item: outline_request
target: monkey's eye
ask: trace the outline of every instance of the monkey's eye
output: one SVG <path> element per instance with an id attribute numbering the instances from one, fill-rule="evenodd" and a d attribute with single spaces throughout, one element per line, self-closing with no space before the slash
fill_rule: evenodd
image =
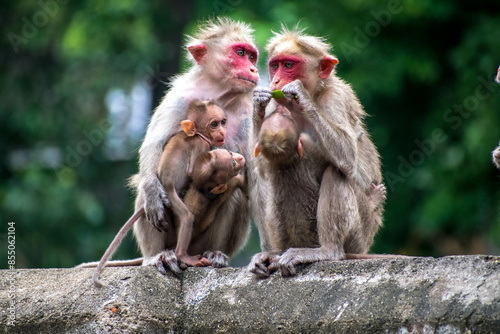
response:
<path id="1" fill-rule="evenodd" d="M 249 59 L 252 63 L 255 62 L 255 58 L 256 58 L 254 54 L 250 54 L 249 57 Z"/>
<path id="2" fill-rule="evenodd" d="M 295 63 L 291 62 L 288 61 L 284 63 L 284 67 L 288 69 L 292 68 L 294 64 Z"/>
<path id="3" fill-rule="evenodd" d="M 223 126 L 226 126 L 227 120 L 228 119 L 224 119 L 221 121 L 221 125 Z"/>
<path id="4" fill-rule="evenodd" d="M 232 165 L 235 169 L 236 165 L 236 160 L 233 159 L 232 161 Z"/>
<path id="5" fill-rule="evenodd" d="M 279 68 L 279 64 L 277 63 L 273 63 L 272 65 L 271 63 L 271 67 L 273 70 L 277 70 Z"/>
<path id="6" fill-rule="evenodd" d="M 245 51 L 243 49 L 240 49 L 236 50 L 236 52 L 239 56 L 243 56 L 245 55 Z"/>
<path id="7" fill-rule="evenodd" d="M 218 127 L 218 122 L 214 121 L 210 123 L 210 127 L 215 129 L 216 128 Z"/>

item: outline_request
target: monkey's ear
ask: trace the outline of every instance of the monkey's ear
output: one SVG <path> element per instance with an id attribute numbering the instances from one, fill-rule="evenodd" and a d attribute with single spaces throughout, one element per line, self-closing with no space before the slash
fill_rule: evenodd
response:
<path id="1" fill-rule="evenodd" d="M 196 44 L 198 45 L 194 45 L 188 46 L 188 50 L 191 54 L 197 63 L 199 65 L 200 65 L 205 61 L 207 52 L 206 46 L 202 44 Z"/>
<path id="2" fill-rule="evenodd" d="M 227 189 L 227 184 L 222 184 L 213 188 L 210 192 L 212 194 L 220 194 L 224 193 Z"/>
<path id="3" fill-rule="evenodd" d="M 259 144 L 257 143 L 254 150 L 254 156 L 256 157 L 260 154 L 261 150 Z"/>
<path id="4" fill-rule="evenodd" d="M 300 157 L 304 156 L 303 155 L 303 142 L 301 138 L 299 138 L 298 143 L 298 150 L 297 150 Z"/>
<path id="5" fill-rule="evenodd" d="M 184 120 L 182 121 L 181 122 L 181 126 L 184 132 L 189 136 L 194 136 L 196 133 L 196 128 L 194 122 L 193 122 L 189 120 Z"/>
<path id="6" fill-rule="evenodd" d="M 318 75 L 321 79 L 325 79 L 329 77 L 330 74 L 339 61 L 335 58 L 331 56 L 326 56 L 324 57 L 323 57 L 318 66 Z"/>

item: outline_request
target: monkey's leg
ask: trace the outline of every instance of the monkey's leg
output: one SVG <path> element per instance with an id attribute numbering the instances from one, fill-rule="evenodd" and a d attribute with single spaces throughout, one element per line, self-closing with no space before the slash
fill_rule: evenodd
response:
<path id="1" fill-rule="evenodd" d="M 221 205 L 218 212 L 215 220 L 210 229 L 207 246 L 207 250 L 214 251 L 220 251 L 226 254 L 230 257 L 234 256 L 238 250 L 244 246 L 248 239 L 250 231 L 248 208 L 247 198 L 240 189 L 235 189 L 231 197 L 228 198 L 226 202 Z"/>
<path id="2" fill-rule="evenodd" d="M 258 175 L 259 173 L 256 164 L 256 159 L 251 159 L 247 162 L 248 170 L 247 170 L 249 189 L 249 195 L 251 203 L 251 210 L 252 218 L 258 230 L 261 250 L 265 252 L 271 251 L 272 249 L 270 241 L 270 234 L 264 222 L 265 218 L 266 206 L 269 205 L 269 185 L 267 180 Z"/>
<path id="3" fill-rule="evenodd" d="M 296 274 L 295 265 L 302 263 L 310 263 L 320 261 L 342 260 L 345 256 L 344 251 L 344 243 L 348 234 L 355 229 L 361 228 L 356 196 L 354 191 L 351 186 L 350 181 L 346 176 L 330 166 L 324 172 L 321 185 L 317 213 L 317 226 L 320 248 L 291 248 L 283 253 L 277 265 L 283 276 L 291 276 Z"/>
<path id="4" fill-rule="evenodd" d="M 168 198 L 172 205 L 172 209 L 179 223 L 179 227 L 177 229 L 177 241 L 175 249 L 175 254 L 183 270 L 189 266 L 197 267 L 202 266 L 206 266 L 212 264 L 206 259 L 201 257 L 201 255 L 196 255 L 192 256 L 188 254 L 188 248 L 192 238 L 192 234 L 195 217 L 185 204 L 179 197 L 173 185 L 166 186 L 166 189 Z M 197 194 L 197 192 L 191 192 L 186 193 L 186 199 L 189 197 Z"/>
<path id="5" fill-rule="evenodd" d="M 173 224 L 169 224 L 168 232 L 163 231 L 159 231 L 147 220 L 145 216 L 141 216 L 134 225 L 134 233 L 139 247 L 144 258 L 142 265 L 155 265 L 162 274 L 166 274 L 165 265 L 178 275 L 182 272 L 177 263 L 177 259 L 173 250 L 170 250 L 175 247 L 175 243 L 176 239 Z M 135 204 L 136 209 L 143 207 L 144 201 L 139 191 L 137 196 L 136 205 Z"/>

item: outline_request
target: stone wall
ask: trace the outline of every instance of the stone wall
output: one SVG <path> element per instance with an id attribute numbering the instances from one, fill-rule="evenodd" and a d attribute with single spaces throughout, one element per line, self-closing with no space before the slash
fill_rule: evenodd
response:
<path id="1" fill-rule="evenodd" d="M 500 333 L 500 257 L 486 256 L 455 256 L 457 257 L 391 259 L 327 262 L 301 266 L 296 277 L 284 278 L 278 273 L 265 280 L 258 280 L 241 268 L 190 268 L 180 277 L 170 274 L 164 277 L 153 268 L 136 267 L 128 268 L 108 268 L 102 273 L 103 288 L 94 287 L 91 280 L 93 269 L 48 269 L 0 270 L 0 333 L 264 333 Z"/>

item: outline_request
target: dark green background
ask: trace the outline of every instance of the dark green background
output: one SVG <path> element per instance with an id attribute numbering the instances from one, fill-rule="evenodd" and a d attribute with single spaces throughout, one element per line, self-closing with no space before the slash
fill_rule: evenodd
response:
<path id="1" fill-rule="evenodd" d="M 278 31 L 281 22 L 293 27 L 297 22 L 311 34 L 326 37 L 334 46 L 334 54 L 339 58 L 338 75 L 351 83 L 369 114 L 367 125 L 381 154 L 388 193 L 384 226 L 378 234 L 372 252 L 435 256 L 477 253 L 500 254 L 500 230 L 499 213 L 500 173 L 491 163 L 491 152 L 500 140 L 500 86 L 492 82 L 500 61 L 500 2 L 491 0 L 460 1 L 444 0 L 397 1 L 351 0 L 329 1 L 267 1 L 263 0 L 179 1 L 140 0 L 100 1 L 43 0 L 39 1 L 1 1 L 0 14 L 0 254 L 6 254 L 0 268 L 7 268 L 7 222 L 16 222 L 16 268 L 69 267 L 81 262 L 99 259 L 116 232 L 133 212 L 133 195 L 125 186 L 126 178 L 137 171 L 137 151 L 141 139 L 126 139 L 125 160 L 109 159 L 109 114 L 104 100 L 111 89 L 119 88 L 128 94 L 137 83 L 152 92 L 153 108 L 164 93 L 167 79 L 186 67 L 183 34 L 191 33 L 199 20 L 224 15 L 252 24 L 260 51 L 260 77 L 267 77 L 264 47 L 273 30 Z M 253 239 L 232 265 L 245 265 L 251 255 L 260 250 L 254 227 Z M 139 256 L 133 238 L 129 235 L 114 258 L 127 258 Z M 83 152 L 78 159 L 70 155 L 71 149 Z"/>

